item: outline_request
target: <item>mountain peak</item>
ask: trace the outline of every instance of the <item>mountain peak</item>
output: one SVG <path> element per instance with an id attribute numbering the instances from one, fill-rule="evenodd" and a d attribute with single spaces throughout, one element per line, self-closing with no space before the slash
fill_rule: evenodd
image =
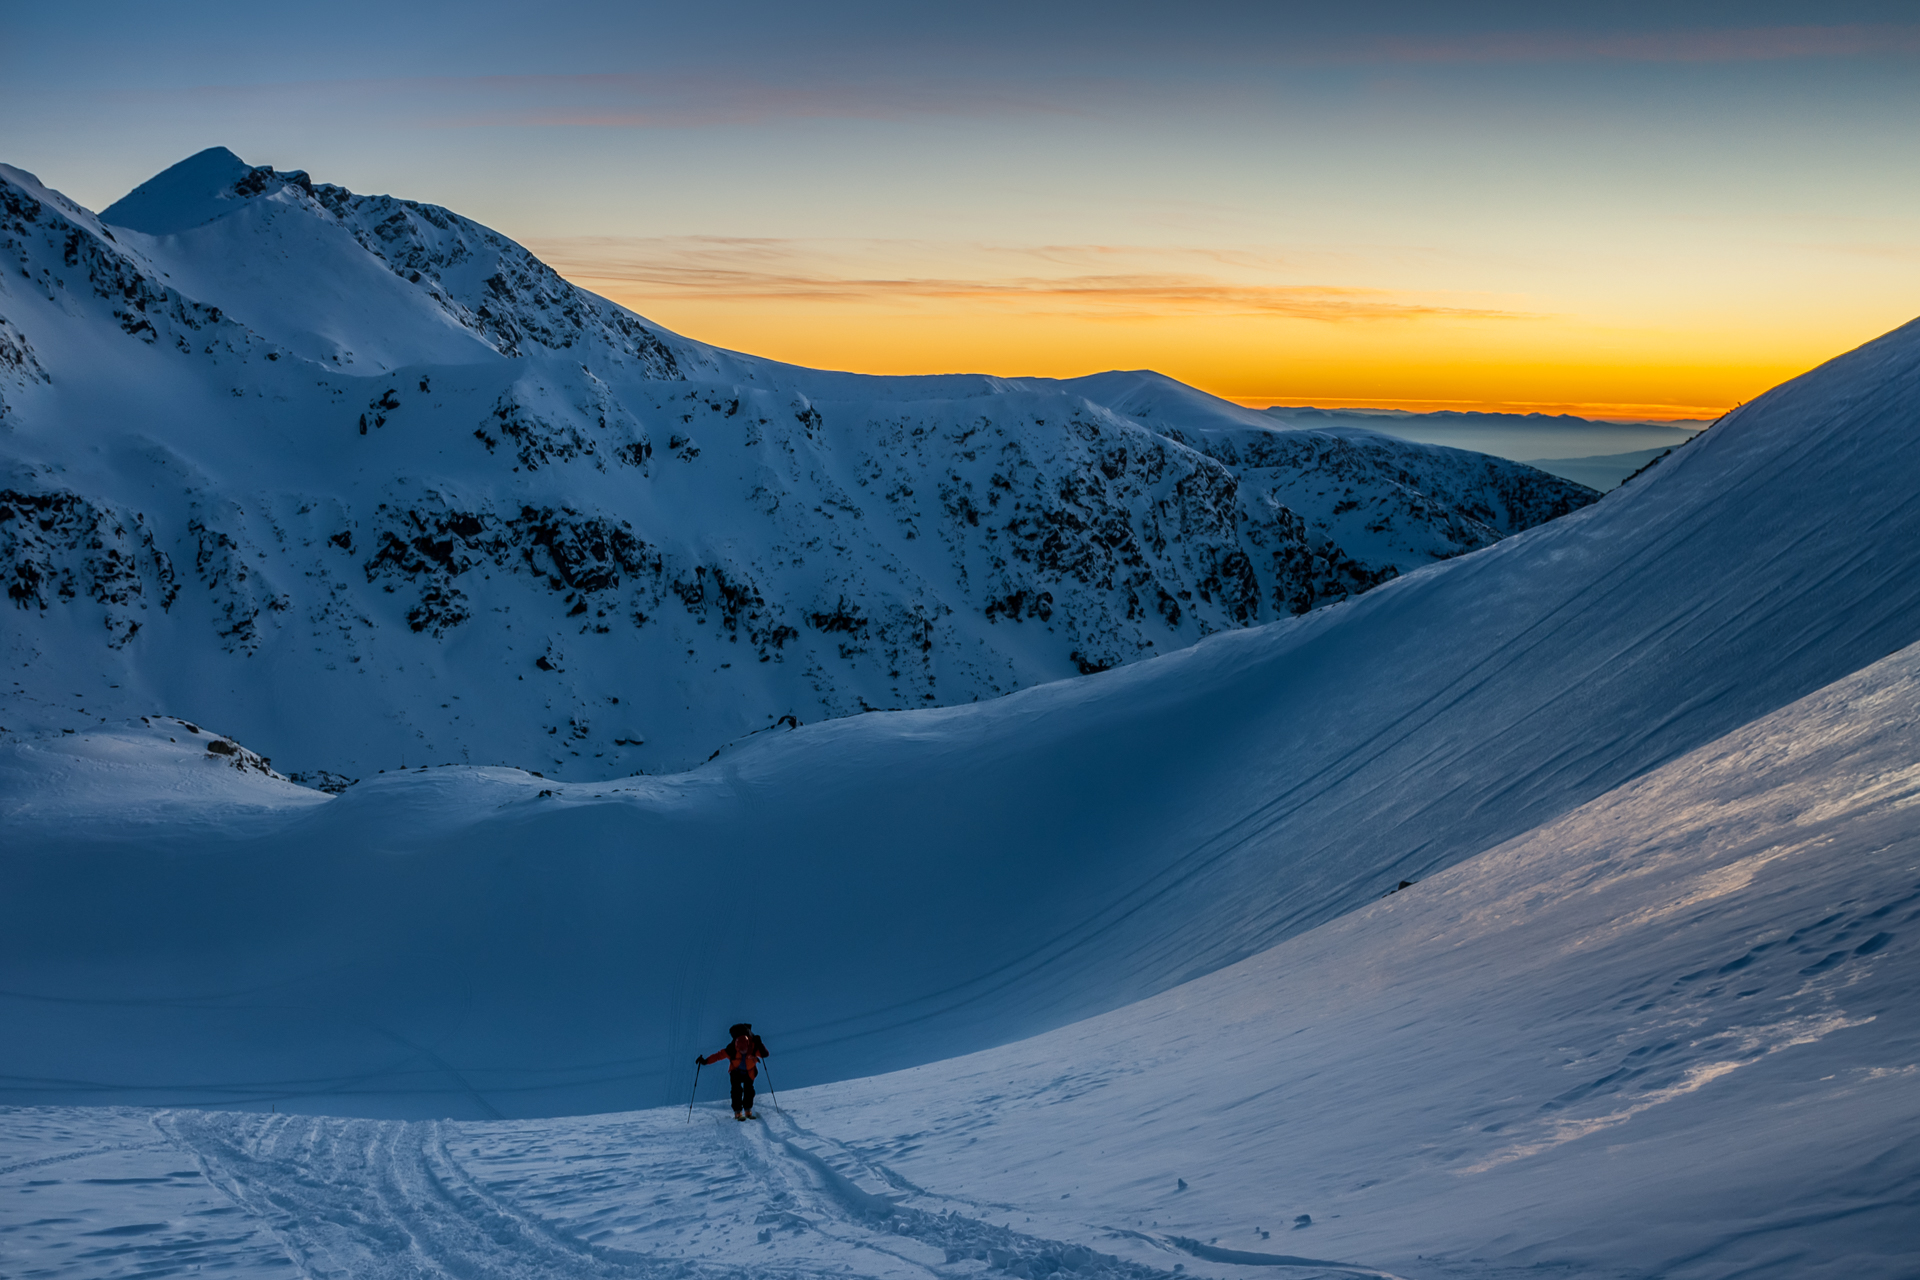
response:
<path id="1" fill-rule="evenodd" d="M 272 738 L 283 763 L 360 778 L 404 760 L 521 759 L 554 776 L 609 778 L 695 765 L 743 734 L 866 711 L 965 702 L 1186 647 L 1211 632 L 1297 614 L 1588 504 L 1596 494 L 1513 464 L 1391 442 L 1274 429 L 1272 420 L 1147 371 L 1075 379 L 863 378 L 778 365 L 689 343 L 573 286 L 508 238 L 435 206 L 321 184 L 213 149 L 172 167 L 108 211 L 137 245 L 111 242 L 78 210 L 27 207 L 0 229 L 0 253 L 42 284 L 0 295 L 1 465 L 26 466 L 70 448 L 79 463 L 131 450 L 130 492 L 178 494 L 123 511 L 114 479 L 0 492 L 0 578 L 39 622 L 5 628 L 0 655 L 37 675 L 0 692 L 0 720 L 11 729 L 52 706 L 38 691 L 81 671 L 131 698 L 154 695 L 125 665 L 197 682 L 180 696 L 198 720 L 226 715 L 179 652 L 217 651 L 256 679 L 326 691 L 295 733 Z M 409 676 L 431 663 L 485 695 L 485 721 Z M 88 714 L 132 709 L 87 695 Z M 234 730 L 265 741 L 241 706 Z M 279 692 L 247 707 L 290 706 Z"/>
<path id="2" fill-rule="evenodd" d="M 174 234 L 213 220 L 238 207 L 239 203 L 265 189 L 263 178 L 281 178 L 307 186 L 304 173 L 278 175 L 269 167 L 252 167 L 225 147 L 212 147 L 190 156 L 142 184 L 100 213 L 103 222 L 151 235 Z"/>

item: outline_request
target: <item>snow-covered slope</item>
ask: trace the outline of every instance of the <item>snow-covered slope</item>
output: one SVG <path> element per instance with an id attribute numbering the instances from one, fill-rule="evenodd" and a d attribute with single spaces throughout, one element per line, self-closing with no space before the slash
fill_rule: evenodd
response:
<path id="1" fill-rule="evenodd" d="M 978 377 L 870 378 L 783 366 L 685 341 L 568 284 L 515 243 L 445 210 L 251 166 L 216 148 L 163 173 L 96 218 L 17 170 L 0 169 L 0 568 L 9 588 L 0 725 L 60 729 L 165 712 L 220 724 L 304 779 L 352 778 L 420 762 L 510 763 L 580 780 L 686 767 L 746 733 L 876 709 L 961 703 L 1179 648 L 1207 634 L 1299 613 L 1580 507 L 1593 493 L 1522 465 L 1360 433 L 1300 432 L 1149 373 L 1061 381 Z"/>
<path id="2" fill-rule="evenodd" d="M 152 717 L 115 729 L 10 742 L 0 761 L 0 792 L 14 800 L 5 811 L 10 819 L 53 827 L 74 823 L 203 822 L 220 826 L 244 825 L 248 817 L 313 807 L 326 801 L 326 793 L 292 783 L 272 769 L 272 761 L 225 736 L 172 717 Z"/>
<path id="3" fill-rule="evenodd" d="M 282 1115 L 39 1109 L 0 1113 L 0 1237 L 22 1274 L 109 1275 L 199 1267 L 255 1275 L 860 1275 L 900 1280 L 970 1274 L 1129 1280 L 1211 1277 L 1750 1277 L 1899 1280 L 1920 1270 L 1920 1008 L 1920 646 L 1914 646 L 1486 853 L 1273 950 L 1154 998 L 1035 1039 L 890 1076 L 761 1096 L 762 1125 L 733 1125 L 711 1079 L 697 1108 L 561 1120 L 403 1123 Z M 782 1038 L 769 1027 L 773 1082 L 786 1079 Z"/>
<path id="4" fill-rule="evenodd" d="M 39 740 L 8 741 L 9 894 L 0 903 L 1 1009 L 18 1034 L 0 1045 L 8 1099 L 267 1100 L 380 1115 L 528 1114 L 666 1101 L 681 1087 L 686 1056 L 742 1011 L 781 1034 L 791 1084 L 924 1062 L 1039 1032 L 1215 971 L 1531 829 L 1920 638 L 1920 511 L 1910 444 L 1920 389 L 1920 324 L 1895 332 L 1759 399 L 1646 476 L 1588 509 L 1301 618 L 1215 636 L 1165 657 L 975 705 L 852 718 L 761 736 L 684 775 L 609 783 L 557 783 L 509 770 L 427 769 L 370 780 L 333 801 L 228 830 L 211 809 L 200 823 L 38 820 Z"/>
<path id="5" fill-rule="evenodd" d="M 1047 1211 L 1039 1235 L 1098 1240 L 1066 1223 L 1142 1228 L 1220 1262 L 1235 1252 L 1344 1259 L 1419 1275 L 1424 1260 L 1651 1276 L 1906 1276 L 1920 1265 L 1920 1003 L 1920 646 L 1914 646 L 1478 857 L 1255 958 L 1155 998 L 1048 1036 L 908 1073 L 825 1088 L 794 1102 L 810 1124 L 921 1187 Z"/>

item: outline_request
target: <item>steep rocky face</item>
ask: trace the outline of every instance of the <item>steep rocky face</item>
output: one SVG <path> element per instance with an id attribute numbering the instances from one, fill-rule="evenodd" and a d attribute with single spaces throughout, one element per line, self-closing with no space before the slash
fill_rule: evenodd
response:
<path id="1" fill-rule="evenodd" d="M 1518 464 L 1351 431 L 1292 431 L 1152 374 L 1109 374 L 1075 381 L 862 377 L 786 367 L 690 343 L 568 284 L 511 241 L 441 208 L 341 189 L 205 152 L 113 205 L 124 223 L 105 223 L 15 170 L 0 169 L 0 488 L 0 568 L 9 586 L 4 723 L 15 727 L 163 711 L 219 724 L 298 772 L 352 777 L 407 762 L 512 762 L 580 778 L 685 767 L 745 733 L 866 710 L 968 701 L 1177 649 L 1208 633 L 1298 614 L 1585 505 L 1593 493 Z"/>
<path id="2" fill-rule="evenodd" d="M 70 491 L 26 492 L 0 489 L 0 546 L 5 546 L 8 599 L 20 609 L 45 613 L 49 608 L 87 599 L 100 607 L 108 648 L 118 649 L 130 642 L 141 626 L 140 616 L 151 600 L 163 612 L 171 606 L 180 589 L 169 555 L 158 548 L 141 518 L 125 521 Z"/>
<path id="3" fill-rule="evenodd" d="M 558 351 L 590 342 L 632 356 L 650 378 L 677 379 L 683 376 L 674 353 L 651 328 L 622 309 L 570 285 L 526 250 L 489 230 L 438 207 L 386 196 L 357 196 L 338 186 L 320 185 L 306 188 L 317 204 L 332 213 L 362 247 L 410 283 L 419 286 L 459 324 L 479 334 L 502 356 L 522 356 L 528 343 Z M 265 169 L 262 183 L 287 182 L 289 177 Z"/>

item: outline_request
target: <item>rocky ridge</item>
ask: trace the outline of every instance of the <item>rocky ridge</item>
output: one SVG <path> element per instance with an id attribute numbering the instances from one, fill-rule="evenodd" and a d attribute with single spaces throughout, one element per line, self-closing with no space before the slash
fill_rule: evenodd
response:
<path id="1" fill-rule="evenodd" d="M 871 378 L 786 367 L 689 342 L 571 285 L 507 238 L 436 206 L 347 190 L 210 151 L 162 174 L 96 218 L 15 169 L 0 176 L 0 566 L 9 590 L 7 725 L 57 727 L 74 718 L 74 697 L 110 714 L 176 713 L 217 722 L 311 776 L 348 777 L 419 761 L 513 762 L 579 778 L 684 768 L 745 733 L 866 710 L 969 701 L 1179 648 L 1209 633 L 1302 613 L 1585 505 L 1592 492 L 1515 463 L 1353 431 L 1294 431 L 1150 373 L 1073 379 Z"/>

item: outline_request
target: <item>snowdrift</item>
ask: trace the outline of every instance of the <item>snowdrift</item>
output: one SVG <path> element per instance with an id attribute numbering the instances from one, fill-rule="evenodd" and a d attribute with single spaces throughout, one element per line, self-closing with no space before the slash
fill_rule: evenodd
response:
<path id="1" fill-rule="evenodd" d="M 49 745 L 9 740 L 7 879 L 0 940 L 8 1037 L 0 1052 L 7 1100 L 265 1103 L 370 1115 L 528 1115 L 670 1102 L 714 1029 L 745 1015 L 777 1037 L 782 1084 L 863 1075 L 1002 1043 L 1138 1000 L 1239 961 L 1523 833 L 1912 643 L 1920 634 L 1920 518 L 1909 446 L 1920 384 L 1920 326 L 1909 326 L 1768 394 L 1596 506 L 1301 618 L 1211 638 L 1170 656 L 972 706 L 858 717 L 755 738 L 691 773 L 616 783 L 562 783 L 505 770 L 437 769 L 385 774 L 329 801 L 229 823 L 213 802 L 194 820 L 39 817 Z"/>

